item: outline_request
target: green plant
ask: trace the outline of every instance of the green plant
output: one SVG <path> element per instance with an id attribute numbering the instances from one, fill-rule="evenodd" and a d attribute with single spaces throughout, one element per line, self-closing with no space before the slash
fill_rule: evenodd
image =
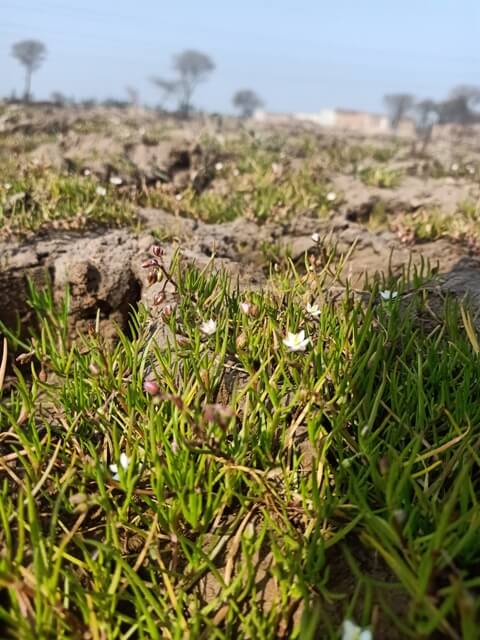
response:
<path id="1" fill-rule="evenodd" d="M 360 171 L 359 175 L 361 180 L 368 185 L 383 188 L 393 188 L 399 186 L 402 178 L 402 171 L 391 169 L 384 167 L 370 167 Z"/>
<path id="2" fill-rule="evenodd" d="M 286 628 L 291 638 L 338 638 L 341 621 L 347 617 L 395 638 L 476 636 L 480 603 L 476 568 L 480 559 L 478 486 L 479 472 L 478 340 L 469 313 L 448 299 L 433 313 L 424 283 L 432 277 L 428 267 L 419 272 L 409 265 L 401 276 L 367 280 L 360 301 L 347 286 L 343 299 L 330 302 L 329 285 L 338 283 L 344 260 L 330 253 L 324 267 L 309 268 L 303 277 L 289 265 L 275 275 L 267 292 L 239 292 L 224 273 L 173 264 L 167 276 L 176 287 L 177 308 L 163 314 L 170 339 L 163 347 L 156 345 L 144 308 L 132 313 L 130 338 L 119 330 L 117 345 L 108 344 L 95 331 L 71 341 L 67 334 L 68 299 L 57 309 L 50 293 L 31 290 L 31 304 L 37 316 L 37 328 L 26 342 L 2 326 L 17 362 L 11 374 L 0 377 L 0 415 L 2 463 L 0 490 L 0 586 L 0 616 L 6 636 L 57 639 L 90 632 L 106 638 L 179 638 L 280 637 Z M 288 331 L 302 340 L 284 339 Z"/>

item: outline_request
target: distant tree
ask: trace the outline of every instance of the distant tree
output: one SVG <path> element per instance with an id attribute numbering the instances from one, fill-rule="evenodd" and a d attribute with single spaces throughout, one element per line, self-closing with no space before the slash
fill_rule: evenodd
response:
<path id="1" fill-rule="evenodd" d="M 449 97 L 452 99 L 460 99 L 464 100 L 467 105 L 470 109 L 474 109 L 476 105 L 480 104 L 480 87 L 472 85 L 458 85 L 451 90 Z"/>
<path id="2" fill-rule="evenodd" d="M 93 98 L 84 98 L 79 101 L 79 105 L 83 108 L 87 109 L 91 109 L 95 108 L 98 104 L 98 103 L 97 99 Z"/>
<path id="3" fill-rule="evenodd" d="M 102 106 L 109 108 L 113 108 L 124 109 L 128 107 L 129 106 L 129 102 L 125 100 L 113 97 L 106 97 L 101 103 Z"/>
<path id="4" fill-rule="evenodd" d="M 474 109 L 480 102 L 480 88 L 468 85 L 460 85 L 451 90 L 448 99 L 439 104 L 439 122 L 444 123 L 450 123 L 462 125 L 467 125 L 480 119 L 480 114 Z"/>
<path id="5" fill-rule="evenodd" d="M 53 91 L 50 96 L 51 102 L 52 102 L 57 106 L 61 107 L 65 107 L 68 103 L 68 99 L 64 94 L 59 91 Z"/>
<path id="6" fill-rule="evenodd" d="M 384 102 L 389 113 L 391 126 L 393 130 L 397 129 L 401 121 L 411 110 L 414 104 L 414 98 L 411 94 L 403 93 L 405 94 L 398 93 L 400 94 L 391 94 L 384 96 Z"/>
<path id="7" fill-rule="evenodd" d="M 242 89 L 235 93 L 232 100 L 234 107 L 239 109 L 242 117 L 246 118 L 250 117 L 254 114 L 255 110 L 263 106 L 263 103 L 261 99 L 254 90 L 247 89 Z"/>
<path id="8" fill-rule="evenodd" d="M 25 87 L 24 100 L 29 103 L 31 96 L 31 77 L 34 71 L 38 70 L 45 58 L 47 50 L 45 45 L 41 41 L 33 40 L 24 40 L 16 43 L 12 46 L 12 56 L 16 58 L 25 69 Z"/>
<path id="9" fill-rule="evenodd" d="M 439 105 L 434 100 L 427 98 L 416 103 L 413 108 L 416 124 L 416 132 L 418 137 L 422 142 L 422 152 L 424 153 L 431 138 L 434 124 L 438 121 Z"/>
<path id="10" fill-rule="evenodd" d="M 131 107 L 136 108 L 138 107 L 139 103 L 139 93 L 137 89 L 131 86 L 127 86 L 126 91 L 130 105 Z"/>
<path id="11" fill-rule="evenodd" d="M 421 133 L 433 125 L 438 118 L 439 105 L 433 100 L 428 98 L 417 102 L 414 106 L 414 110 L 416 118 L 416 126 L 417 132 Z"/>
<path id="12" fill-rule="evenodd" d="M 151 82 L 158 88 L 162 91 L 162 96 L 160 106 L 163 109 L 166 102 L 172 98 L 179 90 L 179 81 L 173 80 L 169 80 L 154 76 L 150 78 Z"/>
<path id="13" fill-rule="evenodd" d="M 190 114 L 192 106 L 191 102 L 194 91 L 201 82 L 204 82 L 215 68 L 215 64 L 208 55 L 196 50 L 186 50 L 174 57 L 174 68 L 179 76 L 179 84 L 178 89 L 180 96 L 180 100 L 179 111 L 188 117 Z"/>

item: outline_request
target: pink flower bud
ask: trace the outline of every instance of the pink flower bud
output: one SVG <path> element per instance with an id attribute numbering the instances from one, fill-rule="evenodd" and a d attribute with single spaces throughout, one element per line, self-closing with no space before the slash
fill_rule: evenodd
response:
<path id="1" fill-rule="evenodd" d="M 152 270 L 148 273 L 147 280 L 148 284 L 151 285 L 156 284 L 154 283 L 158 282 L 158 277 L 157 272 Z"/>
<path id="2" fill-rule="evenodd" d="M 142 268 L 147 268 L 158 267 L 160 266 L 158 260 L 155 258 L 149 258 L 149 259 L 145 261 L 142 265 Z"/>
<path id="3" fill-rule="evenodd" d="M 90 363 L 88 368 L 89 368 L 90 373 L 95 376 L 99 375 L 100 371 L 98 366 L 94 363 Z"/>
<path id="4" fill-rule="evenodd" d="M 153 299 L 153 305 L 156 306 L 162 303 L 165 299 L 165 293 L 161 291 L 156 294 L 155 295 Z"/>
<path id="5" fill-rule="evenodd" d="M 165 319 L 169 319 L 173 312 L 173 308 L 172 305 L 166 305 L 163 310 L 162 313 L 162 317 Z"/>
<path id="6" fill-rule="evenodd" d="M 144 391 L 150 395 L 154 396 L 159 395 L 160 391 L 160 388 L 157 382 L 153 380 L 146 380 L 143 385 Z"/>
<path id="7" fill-rule="evenodd" d="M 158 245 L 154 245 L 151 247 L 151 251 L 153 255 L 159 258 L 163 256 L 164 255 L 164 251 L 162 247 Z"/>

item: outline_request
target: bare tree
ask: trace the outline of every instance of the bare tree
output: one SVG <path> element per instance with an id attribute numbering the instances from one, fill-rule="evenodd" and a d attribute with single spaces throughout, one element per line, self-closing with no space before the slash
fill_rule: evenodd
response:
<path id="1" fill-rule="evenodd" d="M 133 109 L 137 109 L 139 105 L 139 92 L 136 88 L 129 85 L 127 85 L 125 89 L 128 97 L 128 100 L 130 105 Z"/>
<path id="2" fill-rule="evenodd" d="M 416 133 L 422 144 L 421 152 L 425 153 L 427 146 L 431 139 L 434 124 L 438 121 L 439 113 L 439 105 L 433 100 L 428 98 L 417 102 L 414 106 L 414 111 L 416 123 Z"/>
<path id="3" fill-rule="evenodd" d="M 411 110 L 414 104 L 414 97 L 410 94 L 400 94 L 391 94 L 384 96 L 384 102 L 389 113 L 391 126 L 393 130 L 397 130 L 398 127 L 401 121 Z"/>
<path id="4" fill-rule="evenodd" d="M 480 102 L 480 88 L 468 85 L 459 85 L 451 91 L 448 98 L 439 105 L 439 121 L 442 123 L 452 123 L 464 126 L 479 120 L 480 116 L 475 108 Z"/>
<path id="5" fill-rule="evenodd" d="M 235 93 L 232 100 L 234 107 L 240 109 L 241 115 L 244 119 L 250 117 L 254 114 L 255 110 L 263 106 L 263 103 L 261 99 L 255 91 L 248 89 L 242 89 Z"/>
<path id="6" fill-rule="evenodd" d="M 47 50 L 45 45 L 41 41 L 33 40 L 24 40 L 16 43 L 12 46 L 12 56 L 16 58 L 25 69 L 25 87 L 24 100 L 29 103 L 31 96 L 31 77 L 34 71 L 38 70 L 45 58 Z"/>
<path id="7" fill-rule="evenodd" d="M 472 85 L 458 85 L 451 90 L 449 98 L 454 99 L 463 99 L 470 109 L 474 109 L 476 105 L 480 104 L 480 87 Z"/>
<path id="8" fill-rule="evenodd" d="M 208 55 L 196 50 L 186 50 L 174 57 L 174 69 L 179 75 L 180 112 L 188 117 L 192 108 L 191 101 L 193 93 L 199 84 L 207 79 L 210 74 L 215 68 L 215 64 Z"/>
<path id="9" fill-rule="evenodd" d="M 166 102 L 172 98 L 179 90 L 179 81 L 173 80 L 169 80 L 159 77 L 152 77 L 150 80 L 154 85 L 162 91 L 162 96 L 160 106 L 163 109 Z"/>
<path id="10" fill-rule="evenodd" d="M 50 96 L 51 101 L 57 106 L 60 107 L 64 107 L 68 104 L 68 99 L 64 94 L 59 91 L 53 91 Z"/>

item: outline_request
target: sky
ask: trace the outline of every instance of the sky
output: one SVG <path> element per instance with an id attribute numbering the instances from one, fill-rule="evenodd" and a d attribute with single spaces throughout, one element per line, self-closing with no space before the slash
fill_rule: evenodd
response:
<path id="1" fill-rule="evenodd" d="M 211 111 L 232 112 L 231 97 L 240 88 L 251 88 L 261 96 L 268 110 L 279 112 L 303 111 L 316 112 L 323 108 L 346 108 L 381 111 L 383 94 L 409 91 L 419 98 L 442 99 L 456 84 L 480 84 L 480 0 L 135 0 L 0 0 L 0 97 L 23 92 L 23 70 L 11 54 L 12 43 L 31 38 L 42 40 L 48 48 L 48 56 L 33 78 L 33 94 L 38 99 L 48 98 L 54 90 L 78 98 L 126 98 L 126 86 L 136 87 L 144 104 L 157 104 L 161 97 L 149 79 L 152 75 L 173 78 L 172 57 L 188 47 L 208 53 L 217 66 L 209 79 L 197 89 L 193 101 L 197 107 Z"/>

